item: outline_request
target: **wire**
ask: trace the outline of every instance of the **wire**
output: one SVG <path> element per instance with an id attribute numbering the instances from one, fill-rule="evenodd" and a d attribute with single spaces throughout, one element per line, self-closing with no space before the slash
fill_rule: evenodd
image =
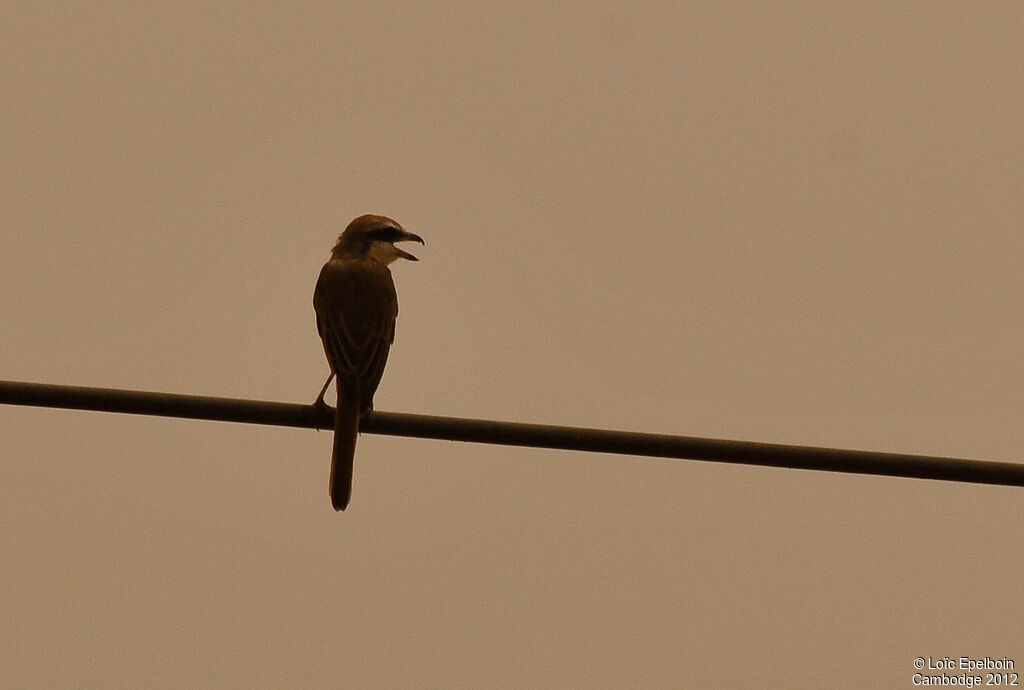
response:
<path id="1" fill-rule="evenodd" d="M 1024 486 L 1024 464 L 978 460 L 715 439 L 397 413 L 373 411 L 361 419 L 360 432 L 457 441 L 694 460 L 750 465 L 1013 486 Z M 332 430 L 334 411 L 331 407 L 214 397 L 4 381 L 0 381 L 0 403 L 236 422 Z"/>

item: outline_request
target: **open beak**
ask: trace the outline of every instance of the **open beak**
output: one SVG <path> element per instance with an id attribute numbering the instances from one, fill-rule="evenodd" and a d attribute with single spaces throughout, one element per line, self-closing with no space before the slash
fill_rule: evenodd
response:
<path id="1" fill-rule="evenodd" d="M 403 236 L 394 242 L 409 241 L 413 241 L 418 242 L 423 245 L 425 245 L 424 240 L 419 236 L 415 234 L 403 231 Z M 417 257 L 393 245 L 394 246 L 394 250 L 399 257 L 414 261 L 418 261 Z"/>

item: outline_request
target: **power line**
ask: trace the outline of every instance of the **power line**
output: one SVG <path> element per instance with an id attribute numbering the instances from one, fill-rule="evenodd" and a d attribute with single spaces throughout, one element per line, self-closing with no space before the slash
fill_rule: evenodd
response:
<path id="1" fill-rule="evenodd" d="M 1016 463 L 790 445 L 481 420 L 374 411 L 362 417 L 360 430 L 366 433 L 445 440 L 706 461 L 750 465 L 1013 486 L 1024 486 L 1024 464 Z M 236 422 L 320 429 L 333 429 L 332 407 L 112 389 L 0 381 L 0 403 Z"/>

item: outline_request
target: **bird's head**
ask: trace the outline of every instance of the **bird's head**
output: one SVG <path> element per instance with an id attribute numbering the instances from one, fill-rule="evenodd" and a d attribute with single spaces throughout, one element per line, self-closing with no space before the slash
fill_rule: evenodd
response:
<path id="1" fill-rule="evenodd" d="M 387 265 L 400 258 L 416 261 L 417 257 L 395 246 L 395 242 L 414 241 L 425 244 L 423 239 L 417 235 L 406 231 L 398 222 L 384 216 L 367 214 L 359 217 L 352 221 L 340 236 L 332 252 L 332 257 L 369 257 Z"/>

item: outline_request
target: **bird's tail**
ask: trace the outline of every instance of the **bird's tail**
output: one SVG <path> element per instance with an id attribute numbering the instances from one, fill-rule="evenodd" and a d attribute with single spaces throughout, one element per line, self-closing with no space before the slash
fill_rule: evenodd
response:
<path id="1" fill-rule="evenodd" d="M 346 508 L 350 500 L 353 469 L 353 461 L 359 424 L 360 408 L 358 396 L 343 394 L 339 385 L 336 412 L 333 449 L 330 479 L 330 493 L 334 510 L 341 511 Z"/>

